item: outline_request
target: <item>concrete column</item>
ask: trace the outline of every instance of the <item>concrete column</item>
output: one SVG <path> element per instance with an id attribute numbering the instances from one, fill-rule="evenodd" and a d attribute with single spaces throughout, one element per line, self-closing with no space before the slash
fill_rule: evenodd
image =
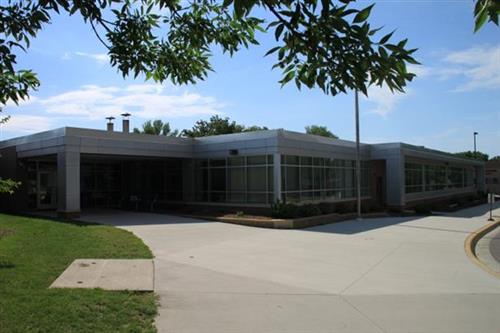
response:
<path id="1" fill-rule="evenodd" d="M 484 166 L 477 166 L 476 168 L 475 166 L 476 180 L 476 186 L 478 191 L 483 192 L 485 191 L 485 170 Z"/>
<path id="2" fill-rule="evenodd" d="M 405 159 L 403 154 L 399 154 L 395 156 L 392 156 L 386 160 L 386 178 L 387 198 L 387 202 L 388 206 L 397 207 L 404 207 L 405 203 Z"/>
<path id="3" fill-rule="evenodd" d="M 80 152 L 66 151 L 62 151 L 57 153 L 57 167 L 58 189 L 58 215 L 65 217 L 78 217 L 80 213 Z"/>
<path id="4" fill-rule="evenodd" d="M 277 153 L 276 152 L 273 156 L 273 180 L 274 186 L 273 197 L 274 201 L 279 200 L 281 200 L 281 185 L 282 187 L 281 180 L 281 154 Z"/>

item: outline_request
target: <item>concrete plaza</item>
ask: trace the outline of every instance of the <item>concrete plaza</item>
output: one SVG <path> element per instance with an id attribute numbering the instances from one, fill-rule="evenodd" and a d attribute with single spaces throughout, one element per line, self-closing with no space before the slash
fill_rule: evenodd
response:
<path id="1" fill-rule="evenodd" d="M 144 240 L 155 255 L 155 290 L 160 296 L 161 304 L 156 324 L 160 332 L 423 332 L 500 332 L 500 280 L 489 275 L 471 262 L 464 252 L 464 241 L 469 234 L 486 223 L 487 206 L 480 206 L 444 216 L 368 219 L 360 221 L 350 221 L 300 230 L 283 230 L 263 229 L 156 214 L 124 212 L 88 213 L 82 216 L 83 220 L 116 225 L 133 232 Z M 500 208 L 497 204 L 495 213 L 500 215 Z"/>

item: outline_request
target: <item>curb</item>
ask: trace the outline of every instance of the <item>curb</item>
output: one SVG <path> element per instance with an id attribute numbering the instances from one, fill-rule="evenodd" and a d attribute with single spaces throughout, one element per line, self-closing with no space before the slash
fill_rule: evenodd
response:
<path id="1" fill-rule="evenodd" d="M 482 269 L 488 273 L 500 279 L 500 272 L 497 272 L 492 269 L 486 264 L 478 258 L 475 250 L 477 245 L 478 241 L 490 232 L 496 228 L 500 226 L 500 220 L 496 221 L 488 224 L 477 230 L 473 232 L 466 238 L 464 246 L 465 247 L 465 251 L 467 255 L 471 260 L 475 264 Z"/>
<path id="2" fill-rule="evenodd" d="M 349 213 L 343 214 L 333 213 L 331 214 L 327 214 L 307 217 L 287 219 L 266 219 L 244 218 L 223 217 L 196 215 L 189 215 L 183 214 L 177 216 L 207 220 L 253 227 L 277 229 L 300 229 L 317 226 L 340 222 L 342 222 L 356 218 L 356 213 Z M 387 213 L 368 213 L 363 215 L 364 219 L 373 218 L 388 217 Z"/>

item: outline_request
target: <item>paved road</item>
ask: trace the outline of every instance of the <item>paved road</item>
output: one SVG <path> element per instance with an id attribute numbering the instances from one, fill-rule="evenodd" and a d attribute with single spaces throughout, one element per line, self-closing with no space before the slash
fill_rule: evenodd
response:
<path id="1" fill-rule="evenodd" d="M 492 256 L 500 266 L 500 228 L 496 228 L 498 229 L 492 234 L 492 238 L 490 242 L 490 252 Z"/>
<path id="2" fill-rule="evenodd" d="M 84 220 L 117 225 L 133 232 L 144 240 L 155 254 L 155 288 L 160 297 L 161 305 L 157 325 L 160 332 L 201 332 L 206 333 L 245 332 L 363 332 L 493 332 L 500 332 L 500 281 L 484 272 L 469 261 L 464 251 L 464 241 L 468 234 L 486 223 L 486 210 L 484 206 L 441 217 L 409 218 L 387 218 L 351 221 L 301 230 L 281 230 L 263 229 L 156 214 L 114 212 L 83 215 Z"/>

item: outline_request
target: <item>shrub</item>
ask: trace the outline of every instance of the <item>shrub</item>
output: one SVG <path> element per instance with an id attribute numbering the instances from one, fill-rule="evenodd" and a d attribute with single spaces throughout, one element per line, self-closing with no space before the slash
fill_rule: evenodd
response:
<path id="1" fill-rule="evenodd" d="M 322 213 L 323 214 L 330 214 L 335 213 L 335 205 L 334 203 L 326 202 L 322 202 L 318 204 L 318 207 Z"/>
<path id="2" fill-rule="evenodd" d="M 279 200 L 278 199 L 275 203 L 271 204 L 271 216 L 274 218 L 293 218 L 298 216 L 298 206 L 294 204 L 289 203 L 285 203 Z"/>
<path id="3" fill-rule="evenodd" d="M 365 214 L 368 213 L 372 212 L 373 209 L 372 208 L 371 203 L 367 202 L 366 203 L 362 203 L 361 208 L 361 212 Z"/>
<path id="4" fill-rule="evenodd" d="M 319 205 L 311 204 L 303 204 L 305 205 L 298 206 L 298 215 L 302 217 L 307 217 L 320 215 L 323 213 L 322 212 L 318 206 Z"/>
<path id="5" fill-rule="evenodd" d="M 335 209 L 336 212 L 340 214 L 345 214 L 349 212 L 350 212 L 349 204 L 341 202 L 343 203 L 337 203 Z"/>
<path id="6" fill-rule="evenodd" d="M 466 199 L 467 201 L 472 203 L 473 202 L 477 200 L 478 200 L 477 196 L 473 194 L 471 194 L 467 196 Z"/>
<path id="7" fill-rule="evenodd" d="M 402 213 L 403 209 L 401 207 L 395 206 L 389 206 L 387 210 L 388 210 L 389 213 L 398 214 Z"/>
<path id="8" fill-rule="evenodd" d="M 429 205 L 425 204 L 419 204 L 414 207 L 415 212 L 418 214 L 423 215 L 427 215 L 431 213 L 431 208 Z"/>
<path id="9" fill-rule="evenodd" d="M 438 201 L 440 202 L 436 202 L 430 205 L 430 210 L 439 211 L 445 210 L 446 209 L 448 205 L 442 201 Z"/>
<path id="10" fill-rule="evenodd" d="M 384 208 L 378 203 L 374 202 L 370 202 L 370 208 L 371 212 L 380 212 L 384 210 Z"/>
<path id="11" fill-rule="evenodd" d="M 246 214 L 242 211 L 237 211 L 235 215 L 238 217 L 242 217 Z"/>

